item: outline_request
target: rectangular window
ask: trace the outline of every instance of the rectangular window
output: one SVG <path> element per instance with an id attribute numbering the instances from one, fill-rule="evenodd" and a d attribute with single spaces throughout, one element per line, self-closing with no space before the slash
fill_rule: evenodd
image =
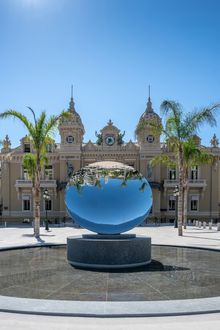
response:
<path id="1" fill-rule="evenodd" d="M 45 201 L 45 210 L 50 211 L 52 210 L 52 200 L 50 199 L 46 200 Z"/>
<path id="2" fill-rule="evenodd" d="M 26 153 L 30 153 L 31 149 L 30 151 L 30 144 L 28 143 L 24 143 L 24 152 Z"/>
<path id="3" fill-rule="evenodd" d="M 198 211 L 199 205 L 199 197 L 200 196 L 195 195 L 191 196 L 190 205 L 190 207 L 191 211 Z"/>
<path id="4" fill-rule="evenodd" d="M 52 180 L 53 178 L 53 166 L 51 165 L 46 165 L 45 168 L 45 179 L 48 180 Z"/>
<path id="5" fill-rule="evenodd" d="M 198 166 L 194 166 L 191 168 L 191 172 L 190 179 L 193 180 L 198 180 Z"/>
<path id="6" fill-rule="evenodd" d="M 169 196 L 169 203 L 168 207 L 169 211 L 175 211 L 176 207 L 176 198 L 173 196 Z"/>
<path id="7" fill-rule="evenodd" d="M 169 171 L 169 180 L 176 180 L 176 169 L 174 168 L 170 168 Z"/>
<path id="8" fill-rule="evenodd" d="M 23 206 L 22 204 L 23 210 L 24 211 L 31 211 L 31 209 L 30 196 L 28 195 L 24 195 L 22 196 L 22 200 Z"/>

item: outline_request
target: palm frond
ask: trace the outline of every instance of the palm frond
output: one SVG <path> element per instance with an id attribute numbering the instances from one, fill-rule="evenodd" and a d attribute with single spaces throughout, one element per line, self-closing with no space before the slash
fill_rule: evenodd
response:
<path id="1" fill-rule="evenodd" d="M 41 168 L 42 168 L 46 165 L 48 165 L 49 161 L 46 155 L 46 153 L 42 153 L 40 159 Z"/>
<path id="2" fill-rule="evenodd" d="M 57 116 L 51 116 L 45 124 L 44 136 L 46 137 L 47 136 L 55 129 L 56 129 L 59 122 L 62 118 L 69 118 L 73 115 L 69 112 L 67 111 L 63 111 Z"/>
<path id="3" fill-rule="evenodd" d="M 141 131 L 142 131 L 147 128 L 151 128 L 153 134 L 158 136 L 162 134 L 165 134 L 163 135 L 167 136 L 167 132 L 164 130 L 163 125 L 156 120 L 152 121 L 149 121 L 144 118 L 141 118 L 138 123 L 135 130 L 135 137 L 141 133 Z"/>
<path id="4" fill-rule="evenodd" d="M 44 126 L 46 117 L 46 111 L 42 111 L 39 118 L 37 122 L 36 129 L 39 131 L 41 131 Z"/>
<path id="5" fill-rule="evenodd" d="M 187 174 L 188 169 L 192 166 L 200 165 L 213 162 L 213 155 L 205 151 L 201 150 L 202 149 L 198 147 L 193 140 L 194 139 L 188 139 L 190 140 L 184 142 L 183 145 L 183 157 L 184 167 Z"/>
<path id="6" fill-rule="evenodd" d="M 163 114 L 164 113 L 170 120 L 170 124 L 169 122 L 170 127 L 169 128 L 173 130 L 170 132 L 174 131 L 174 127 L 176 132 L 175 134 L 180 138 L 181 138 L 181 124 L 183 120 L 183 115 L 182 106 L 178 102 L 170 100 L 164 100 L 161 105 L 160 108 Z M 172 122 L 172 127 L 171 125 Z"/>
<path id="7" fill-rule="evenodd" d="M 57 129 L 58 123 L 59 121 L 58 116 L 54 116 L 54 114 L 52 117 L 51 115 L 45 124 L 44 131 L 44 136 L 46 137 L 50 136 L 51 137 L 53 135 L 54 131 L 54 129 Z"/>
<path id="8" fill-rule="evenodd" d="M 43 111 L 40 116 L 36 123 L 35 130 L 35 138 L 34 142 L 35 146 L 37 149 L 40 148 L 43 142 L 45 137 L 44 135 L 45 121 L 46 117 L 46 113 L 47 112 Z"/>
<path id="9" fill-rule="evenodd" d="M 181 144 L 180 139 L 179 141 L 178 137 L 174 136 L 171 136 L 166 139 L 166 143 L 168 147 L 168 150 L 171 152 L 176 153 L 178 149 L 180 144 Z"/>
<path id="10" fill-rule="evenodd" d="M 203 151 L 201 151 L 198 158 L 195 158 L 195 165 L 210 164 L 215 162 L 215 157 L 213 155 Z"/>
<path id="11" fill-rule="evenodd" d="M 33 180 L 35 175 L 36 167 L 36 155 L 31 153 L 30 153 L 23 155 L 23 165 L 25 169 L 27 169 L 28 174 L 31 179 Z"/>
<path id="12" fill-rule="evenodd" d="M 150 162 L 150 165 L 154 167 L 155 166 L 162 163 L 163 164 L 164 164 L 170 167 L 175 167 L 176 163 L 175 160 L 167 155 L 157 155 L 159 156 L 155 156 Z"/>
<path id="13" fill-rule="evenodd" d="M 196 110 L 186 116 L 186 121 L 185 119 L 187 129 L 187 133 L 188 135 L 190 134 L 191 135 L 197 132 L 197 131 L 203 124 L 208 123 L 211 127 L 216 126 L 216 121 L 215 117 L 217 109 L 218 110 L 220 110 L 220 103 L 216 103 L 208 107 L 203 108 L 199 110 Z"/>
<path id="14" fill-rule="evenodd" d="M 0 114 L 0 118 L 4 119 L 12 117 L 19 119 L 25 126 L 27 129 L 31 137 L 33 138 L 34 134 L 34 129 L 33 124 L 29 121 L 27 117 L 21 113 L 15 110 L 11 109 Z"/>
<path id="15" fill-rule="evenodd" d="M 182 107 L 180 103 L 173 100 L 164 100 L 161 105 L 160 108 L 162 113 L 169 116 L 170 115 L 176 118 L 177 118 L 182 115 Z"/>
<path id="16" fill-rule="evenodd" d="M 37 121 L 36 116 L 34 111 L 31 107 L 27 106 L 28 109 L 32 112 L 35 124 L 36 127 Z"/>

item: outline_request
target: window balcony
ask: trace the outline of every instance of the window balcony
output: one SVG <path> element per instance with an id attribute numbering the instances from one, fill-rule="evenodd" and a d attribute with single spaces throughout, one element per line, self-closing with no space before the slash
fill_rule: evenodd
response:
<path id="1" fill-rule="evenodd" d="M 199 179 L 195 180 L 189 179 L 188 182 L 188 187 L 195 188 L 205 188 L 207 185 L 207 180 L 205 179 Z M 175 188 L 176 185 L 178 185 L 178 180 L 164 180 L 164 187 L 165 189 L 170 188 Z"/>
<path id="2" fill-rule="evenodd" d="M 189 181 L 188 179 L 188 187 L 199 188 L 205 188 L 207 185 L 207 180 L 205 179 L 200 179 L 194 180 L 190 179 Z"/>
<path id="3" fill-rule="evenodd" d="M 41 180 L 41 187 L 44 188 L 56 188 L 57 186 L 57 181 L 53 179 L 44 179 L 46 180 Z"/>
<path id="4" fill-rule="evenodd" d="M 165 179 L 164 182 L 164 186 L 165 190 L 167 188 L 175 188 L 176 185 L 178 185 L 178 180 L 169 180 Z"/>
<path id="5" fill-rule="evenodd" d="M 20 180 L 16 180 L 15 187 L 18 188 L 32 188 L 32 180 L 18 179 Z"/>
<path id="6" fill-rule="evenodd" d="M 32 188 L 32 180 L 18 179 L 17 181 L 16 179 L 15 187 L 18 188 Z M 41 180 L 41 185 L 40 183 L 41 188 L 56 188 L 57 186 L 57 184 L 56 180 L 43 180 L 45 179 Z"/>

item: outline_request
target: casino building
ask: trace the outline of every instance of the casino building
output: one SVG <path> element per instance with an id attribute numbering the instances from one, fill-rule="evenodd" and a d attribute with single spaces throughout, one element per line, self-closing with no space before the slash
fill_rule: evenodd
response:
<path id="1" fill-rule="evenodd" d="M 172 155 L 165 143 L 161 142 L 160 137 L 154 135 L 150 126 L 145 127 L 137 136 L 137 141 L 123 142 L 124 132 L 115 126 L 111 120 L 96 134 L 96 142 L 82 142 L 85 130 L 80 116 L 75 109 L 73 97 L 71 97 L 68 110 L 71 114 L 71 118 L 62 120 L 59 124 L 60 143 L 52 143 L 47 145 L 47 155 L 49 162 L 45 167 L 41 182 L 42 190 L 47 188 L 50 196 L 50 200 L 44 201 L 42 196 L 42 217 L 45 217 L 46 208 L 49 219 L 53 222 L 58 223 L 66 220 L 68 216 L 65 209 L 64 200 L 64 190 L 69 178 L 73 172 L 88 164 L 99 161 L 118 161 L 133 166 L 143 174 L 149 181 L 153 190 L 153 206 L 150 216 L 150 220 L 173 221 L 176 215 L 176 197 L 173 192 L 178 182 L 178 168 L 168 168 L 164 164 L 151 168 L 150 161 L 155 155 L 164 154 Z M 23 154 L 33 152 L 33 147 L 27 136 L 22 138 L 18 147 L 12 149 L 8 134 L 4 140 L 0 155 L 1 168 L 0 177 L 0 212 L 2 221 L 13 222 L 22 222 L 26 219 L 32 220 L 32 183 L 26 170 L 22 165 Z M 202 146 L 200 138 L 195 136 L 196 143 L 202 148 L 216 156 L 217 161 L 213 164 L 192 167 L 189 172 L 188 213 L 188 219 L 197 219 L 206 220 L 210 219 L 219 220 L 220 216 L 220 150 L 218 146 L 218 140 L 214 134 L 209 147 Z M 152 107 L 152 103 L 149 96 L 145 110 L 139 120 L 145 119 L 149 122 L 153 120 L 160 123 L 161 119 Z"/>

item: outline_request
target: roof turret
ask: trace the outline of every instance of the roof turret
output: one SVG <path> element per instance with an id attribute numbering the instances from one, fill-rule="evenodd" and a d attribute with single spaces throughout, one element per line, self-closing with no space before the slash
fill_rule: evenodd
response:
<path id="1" fill-rule="evenodd" d="M 147 121 L 155 121 L 155 120 L 159 123 L 161 123 L 161 119 L 159 115 L 158 114 L 154 112 L 152 105 L 150 94 L 150 84 L 149 87 L 149 94 L 146 108 L 145 112 L 141 115 L 140 120 L 143 119 Z"/>

